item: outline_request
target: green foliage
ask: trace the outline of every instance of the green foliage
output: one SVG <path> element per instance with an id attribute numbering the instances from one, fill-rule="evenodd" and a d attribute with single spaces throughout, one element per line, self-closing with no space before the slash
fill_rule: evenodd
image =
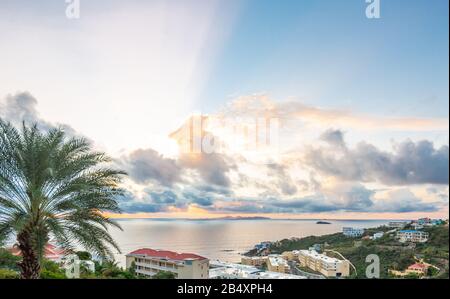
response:
<path id="1" fill-rule="evenodd" d="M 84 138 L 68 138 L 62 129 L 51 129 L 47 131 L 40 131 L 36 125 L 29 127 L 24 124 L 21 131 L 0 119 L 0 241 L 16 235 L 24 234 L 27 244 L 34 244 L 32 249 L 36 255 L 41 256 L 45 245 L 50 239 L 54 239 L 57 244 L 66 250 L 74 250 L 75 244 L 81 244 L 85 249 L 102 257 L 113 257 L 112 248 L 121 251 L 106 229 L 110 226 L 120 228 L 118 223 L 104 216 L 103 212 L 120 212 L 116 198 L 123 194 L 123 190 L 118 188 L 123 172 L 106 167 L 106 163 L 111 161 L 104 153 L 92 151 L 90 144 Z"/>
<path id="2" fill-rule="evenodd" d="M 90 260 L 92 259 L 92 255 L 88 252 L 84 251 L 77 251 L 76 254 L 80 260 Z"/>
<path id="3" fill-rule="evenodd" d="M 19 277 L 19 276 L 18 272 L 7 269 L 0 269 L 0 279 L 18 279 Z"/>
<path id="4" fill-rule="evenodd" d="M 375 240 L 363 240 L 360 238 L 348 238 L 339 233 L 321 236 L 311 236 L 300 239 L 285 239 L 272 244 L 270 248 L 272 253 L 281 253 L 285 251 L 289 251 L 301 249 L 307 249 L 315 244 L 327 244 L 326 249 L 335 250 L 339 252 L 354 264 L 357 269 L 357 276 L 353 274 L 350 278 L 365 278 L 365 271 L 368 264 L 365 260 L 368 255 L 375 254 L 379 256 L 380 260 L 380 274 L 381 278 L 394 278 L 388 273 L 388 269 L 390 269 L 402 271 L 412 264 L 416 262 L 415 257 L 424 257 L 426 261 L 443 269 L 440 273 L 431 273 L 434 278 L 443 278 L 448 277 L 449 237 L 449 233 L 448 226 L 437 226 L 429 227 L 425 229 L 430 235 L 429 241 L 425 243 L 421 243 L 411 247 L 409 243 L 401 243 L 396 240 L 395 235 L 389 234 L 385 234 L 382 238 Z M 372 235 L 379 231 L 387 232 L 389 228 L 383 226 L 377 228 L 367 229 L 364 235 Z M 355 241 L 360 242 L 359 246 L 355 246 Z"/>
<path id="5" fill-rule="evenodd" d="M 154 279 L 175 279 L 175 274 L 171 272 L 165 271 L 160 271 L 151 278 Z"/>
<path id="6" fill-rule="evenodd" d="M 122 279 L 133 279 L 140 278 L 135 274 L 134 270 L 125 270 L 122 268 L 118 266 L 117 262 L 109 260 L 107 261 L 106 261 L 101 264 L 97 263 L 96 266 L 96 276 L 99 278 L 104 278 L 115 279 L 113 278 Z"/>
<path id="7" fill-rule="evenodd" d="M 22 259 L 19 257 L 15 256 L 12 254 L 7 250 L 3 248 L 0 248 L 0 268 L 4 268 L 15 271 L 18 271 L 19 269 L 17 263 Z"/>
<path id="8" fill-rule="evenodd" d="M 66 278 L 65 274 L 65 270 L 60 267 L 60 265 L 52 261 L 44 259 L 41 263 L 41 272 L 40 277 L 43 279 L 64 279 Z"/>

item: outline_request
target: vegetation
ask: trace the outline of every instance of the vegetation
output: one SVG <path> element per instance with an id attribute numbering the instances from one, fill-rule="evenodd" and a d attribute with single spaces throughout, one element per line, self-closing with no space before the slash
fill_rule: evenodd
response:
<path id="1" fill-rule="evenodd" d="M 6 269 L 0 269 L 0 279 L 17 279 L 19 278 L 19 274 L 18 272 Z"/>
<path id="2" fill-rule="evenodd" d="M 116 199 L 118 195 L 123 194 L 123 190 L 117 187 L 123 172 L 103 166 L 111 160 L 103 153 L 92 151 L 90 144 L 84 138 L 68 138 L 62 129 L 54 129 L 44 132 L 39 130 L 36 125 L 29 127 L 24 124 L 20 131 L 0 119 L 0 241 L 16 235 L 17 245 L 23 255 L 19 265 L 22 278 L 31 279 L 40 278 L 44 247 L 51 239 L 65 250 L 74 251 L 74 243 L 81 244 L 87 250 L 103 258 L 112 257 L 111 247 L 120 251 L 117 245 L 106 230 L 110 226 L 121 228 L 117 223 L 104 216 L 103 212 L 120 212 Z"/>
<path id="3" fill-rule="evenodd" d="M 357 275 L 353 273 L 352 278 L 366 278 L 365 271 L 367 266 L 366 257 L 371 254 L 375 254 L 379 256 L 380 260 L 380 274 L 381 278 L 392 278 L 388 271 L 389 269 L 402 271 L 419 259 L 422 259 L 427 262 L 440 268 L 440 271 L 431 267 L 429 271 L 429 276 L 436 278 L 448 278 L 449 240 L 449 231 L 448 226 L 442 225 L 430 227 L 423 229 L 431 235 L 427 243 L 415 244 L 401 243 L 396 240 L 394 233 L 386 233 L 382 238 L 375 240 L 345 237 L 342 233 L 320 236 L 311 236 L 299 239 L 286 239 L 273 243 L 270 247 L 270 253 L 281 253 L 285 251 L 289 251 L 303 249 L 307 249 L 315 244 L 323 244 L 325 250 L 333 250 L 339 252 L 355 265 L 357 271 Z M 368 236 L 380 231 L 386 232 L 390 229 L 384 226 L 366 230 L 363 236 Z M 411 275 L 405 278 L 414 278 L 417 276 Z M 334 256 L 334 253 L 329 252 L 327 254 Z"/>
<path id="4" fill-rule="evenodd" d="M 165 271 L 161 271 L 159 272 L 152 277 L 152 279 L 175 279 L 175 277 L 174 273 Z"/>
<path id="5" fill-rule="evenodd" d="M 21 258 L 13 255 L 7 250 L 3 248 L 0 248 L 0 269 L 6 270 L 19 271 L 18 263 L 19 263 Z"/>

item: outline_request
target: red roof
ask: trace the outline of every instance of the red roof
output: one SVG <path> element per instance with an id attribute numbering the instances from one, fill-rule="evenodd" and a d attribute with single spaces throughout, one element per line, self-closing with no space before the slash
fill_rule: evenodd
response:
<path id="1" fill-rule="evenodd" d="M 55 246 L 51 244 L 46 244 L 44 250 L 44 256 L 49 259 L 54 260 L 52 259 L 57 259 L 60 257 L 64 256 L 66 252 L 62 249 Z M 9 249 L 10 253 L 16 256 L 21 256 L 22 253 L 18 247 L 15 246 Z"/>
<path id="2" fill-rule="evenodd" d="M 428 268 L 429 267 L 425 265 L 420 263 L 416 263 L 412 265 L 407 268 L 412 270 L 416 269 L 419 269 L 424 270 Z"/>
<path id="3" fill-rule="evenodd" d="M 171 251 L 156 250 L 147 248 L 142 248 L 144 249 L 138 249 L 128 254 L 131 255 L 142 255 L 164 259 L 182 261 L 188 259 L 203 260 L 208 258 L 206 258 L 195 254 L 187 253 L 179 253 Z"/>

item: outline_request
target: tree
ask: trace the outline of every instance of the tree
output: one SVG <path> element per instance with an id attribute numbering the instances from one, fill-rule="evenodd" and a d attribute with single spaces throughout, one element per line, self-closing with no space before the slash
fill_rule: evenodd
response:
<path id="1" fill-rule="evenodd" d="M 92 259 L 92 255 L 88 252 L 84 251 L 79 251 L 77 252 L 76 253 L 76 254 L 80 260 L 90 260 Z"/>
<path id="2" fill-rule="evenodd" d="M 22 279 L 35 279 L 39 277 L 44 246 L 51 240 L 64 249 L 74 252 L 76 243 L 81 244 L 85 249 L 102 257 L 113 257 L 111 248 L 121 251 L 107 231 L 110 226 L 121 228 L 118 224 L 104 215 L 104 212 L 120 212 L 116 198 L 124 192 L 118 185 L 124 172 L 109 168 L 105 164 L 111 161 L 104 153 L 92 151 L 90 144 L 83 138 L 68 138 L 62 129 L 39 130 L 37 125 L 29 126 L 23 124 L 21 131 L 0 119 L 0 240 L 16 235 L 16 246 L 21 250 L 22 260 L 19 264 Z"/>
<path id="3" fill-rule="evenodd" d="M 152 279 L 175 279 L 175 274 L 171 272 L 165 271 L 160 271 L 153 276 L 152 275 Z"/>

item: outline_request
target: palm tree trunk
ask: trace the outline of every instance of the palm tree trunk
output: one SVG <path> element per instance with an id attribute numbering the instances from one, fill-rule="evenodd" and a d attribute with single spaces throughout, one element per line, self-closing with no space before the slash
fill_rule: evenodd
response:
<path id="1" fill-rule="evenodd" d="M 32 234 L 26 229 L 17 235 L 17 239 L 18 243 L 18 247 L 21 251 L 22 255 L 22 261 L 18 265 L 21 270 L 21 279 L 38 279 L 40 276 L 40 264 L 39 259 L 34 249 Z"/>

